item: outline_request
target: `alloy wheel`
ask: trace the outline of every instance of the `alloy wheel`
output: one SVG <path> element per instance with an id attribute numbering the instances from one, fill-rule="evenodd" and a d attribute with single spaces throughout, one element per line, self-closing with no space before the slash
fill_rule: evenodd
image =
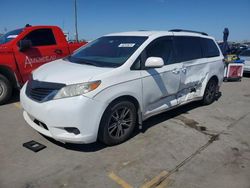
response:
<path id="1" fill-rule="evenodd" d="M 121 107 L 117 109 L 111 114 L 110 119 L 108 125 L 108 132 L 111 137 L 115 139 L 118 139 L 124 136 L 128 132 L 130 127 L 131 127 L 133 122 L 132 119 L 132 112 L 129 108 L 125 107 Z"/>
<path id="2" fill-rule="evenodd" d="M 215 82 L 210 82 L 206 91 L 206 96 L 205 96 L 207 100 L 207 101 L 211 101 L 215 99 L 214 98 L 216 93 L 216 86 Z"/>

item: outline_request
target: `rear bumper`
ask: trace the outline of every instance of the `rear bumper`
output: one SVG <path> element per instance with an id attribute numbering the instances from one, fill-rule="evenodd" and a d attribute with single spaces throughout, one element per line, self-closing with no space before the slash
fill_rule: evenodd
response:
<path id="1" fill-rule="evenodd" d="M 35 102 L 25 95 L 26 84 L 21 91 L 20 96 L 21 105 L 24 109 L 23 116 L 26 122 L 33 128 L 42 134 L 52 138 L 61 142 L 74 143 L 91 143 L 96 141 L 97 139 L 98 132 L 100 120 L 104 111 L 105 105 L 99 102 L 89 98 L 82 96 L 53 100 L 47 102 L 41 103 Z M 70 127 L 79 129 L 80 134 L 75 134 L 66 130 L 66 128 Z M 34 118 L 35 119 L 45 124 L 47 129 L 34 122 Z"/>
<path id="2" fill-rule="evenodd" d="M 244 71 L 246 73 L 250 73 L 250 61 L 249 60 L 245 60 Z"/>
<path id="3" fill-rule="evenodd" d="M 244 72 L 246 73 L 250 73 L 250 65 L 245 65 L 244 68 Z"/>

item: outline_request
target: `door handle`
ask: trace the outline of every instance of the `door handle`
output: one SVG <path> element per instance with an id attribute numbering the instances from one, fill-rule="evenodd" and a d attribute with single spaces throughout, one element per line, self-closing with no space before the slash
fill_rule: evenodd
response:
<path id="1" fill-rule="evenodd" d="M 177 74 L 179 74 L 180 70 L 176 68 L 172 70 L 172 73 Z"/>
<path id="2" fill-rule="evenodd" d="M 59 55 L 63 54 L 62 53 L 62 50 L 60 49 L 55 49 L 54 52 Z"/>
<path id="3" fill-rule="evenodd" d="M 187 69 L 188 68 L 184 67 L 181 69 L 183 73 L 186 73 Z"/>

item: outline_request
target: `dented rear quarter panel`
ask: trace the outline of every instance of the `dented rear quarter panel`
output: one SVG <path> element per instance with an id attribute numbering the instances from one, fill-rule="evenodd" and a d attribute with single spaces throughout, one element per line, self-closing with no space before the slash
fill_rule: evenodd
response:
<path id="1" fill-rule="evenodd" d="M 206 86 L 209 80 L 215 75 L 218 79 L 218 85 L 221 86 L 223 79 L 224 68 L 224 64 L 222 60 L 222 57 L 220 56 L 221 57 L 204 58 L 186 62 L 183 62 L 183 66 L 187 69 L 185 73 L 181 72 L 181 78 L 180 91 L 178 95 L 178 98 L 179 102 L 177 103 L 182 103 L 196 98 L 200 98 L 203 97 Z M 196 92 L 190 92 L 191 88 L 196 90 Z"/>

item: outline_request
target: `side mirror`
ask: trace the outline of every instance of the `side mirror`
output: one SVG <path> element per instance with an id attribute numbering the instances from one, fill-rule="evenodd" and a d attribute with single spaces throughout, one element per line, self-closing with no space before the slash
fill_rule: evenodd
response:
<path id="1" fill-rule="evenodd" d="M 22 40 L 20 41 L 19 42 L 19 51 L 24 51 L 32 47 L 32 42 L 29 40 Z"/>
<path id="2" fill-rule="evenodd" d="M 164 62 L 162 58 L 158 57 L 151 57 L 147 58 L 147 59 L 145 63 L 145 67 L 150 68 L 160 68 L 164 66 Z"/>

